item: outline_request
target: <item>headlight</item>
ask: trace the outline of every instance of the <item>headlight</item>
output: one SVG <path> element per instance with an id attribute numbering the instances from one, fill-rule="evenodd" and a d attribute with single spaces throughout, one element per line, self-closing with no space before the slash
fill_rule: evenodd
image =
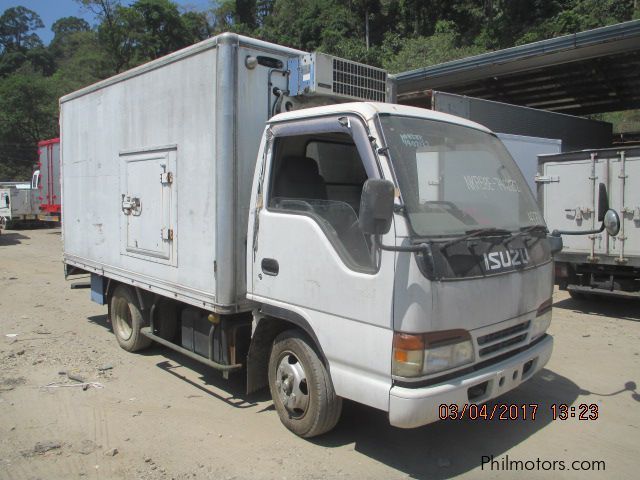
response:
<path id="1" fill-rule="evenodd" d="M 532 322 L 531 331 L 531 335 L 530 337 L 532 341 L 539 337 L 543 335 L 549 327 L 551 322 L 552 316 L 552 299 L 548 299 L 547 301 L 543 302 L 540 306 L 537 311 L 536 318 Z"/>
<path id="2" fill-rule="evenodd" d="M 414 377 L 436 373 L 474 362 L 474 353 L 470 335 L 466 330 L 457 329 L 455 330 L 441 331 L 423 334 L 410 334 L 399 332 L 394 332 L 393 351 L 393 366 L 392 371 L 394 375 L 406 377 Z"/>

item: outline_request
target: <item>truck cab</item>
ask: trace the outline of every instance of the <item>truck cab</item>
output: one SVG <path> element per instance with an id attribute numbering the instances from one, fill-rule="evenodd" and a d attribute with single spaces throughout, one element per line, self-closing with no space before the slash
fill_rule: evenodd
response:
<path id="1" fill-rule="evenodd" d="M 546 332 L 551 320 L 553 262 L 544 222 L 524 178 L 500 141 L 485 127 L 453 116 L 407 106 L 359 102 L 312 108 L 277 115 L 269 120 L 260 148 L 251 198 L 247 240 L 247 297 L 260 307 L 253 313 L 257 321 L 274 317 L 287 319 L 304 330 L 327 371 L 336 396 L 348 398 L 388 412 L 391 425 L 408 428 L 439 420 L 440 405 L 483 403 L 514 388 L 543 368 L 551 355 L 553 340 Z M 312 366 L 293 350 L 286 350 L 270 367 L 271 390 L 282 420 L 303 418 L 314 404 L 307 387 Z"/>

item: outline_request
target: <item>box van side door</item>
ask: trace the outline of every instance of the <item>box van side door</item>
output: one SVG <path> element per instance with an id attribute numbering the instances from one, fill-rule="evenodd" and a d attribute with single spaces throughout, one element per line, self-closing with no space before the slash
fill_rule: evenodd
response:
<path id="1" fill-rule="evenodd" d="M 388 394 L 391 384 L 391 364 L 393 312 L 394 253 L 377 251 L 359 228 L 358 217 L 360 197 L 364 181 L 369 178 L 380 178 L 381 174 L 363 122 L 355 114 L 308 119 L 272 125 L 268 131 L 272 136 L 267 142 L 261 190 L 253 193 L 263 197 L 249 223 L 248 262 L 252 262 L 248 284 L 248 297 L 263 304 L 263 312 L 275 307 L 303 318 L 313 331 L 327 360 L 337 395 L 385 410 L 388 410 Z M 395 243 L 393 227 L 383 240 L 387 243 Z"/>

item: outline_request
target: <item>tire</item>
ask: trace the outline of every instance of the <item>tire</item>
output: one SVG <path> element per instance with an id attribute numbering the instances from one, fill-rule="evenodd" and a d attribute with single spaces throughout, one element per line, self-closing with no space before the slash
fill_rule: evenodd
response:
<path id="1" fill-rule="evenodd" d="M 120 347 L 129 352 L 135 352 L 151 346 L 152 340 L 144 336 L 140 332 L 141 328 L 147 326 L 139 307 L 134 292 L 128 287 L 120 284 L 114 291 L 111 297 L 110 306 L 112 324 L 114 333 Z"/>
<path id="2" fill-rule="evenodd" d="M 570 290 L 568 291 L 571 298 L 575 300 L 586 300 L 588 299 L 587 294 Z"/>
<path id="3" fill-rule="evenodd" d="M 288 330 L 278 335 L 274 341 L 270 357 L 268 370 L 269 386 L 274 405 L 282 423 L 291 431 L 300 437 L 309 438 L 323 434 L 334 428 L 340 417 L 342 409 L 342 399 L 336 395 L 329 373 L 313 347 L 311 341 L 300 330 Z"/>

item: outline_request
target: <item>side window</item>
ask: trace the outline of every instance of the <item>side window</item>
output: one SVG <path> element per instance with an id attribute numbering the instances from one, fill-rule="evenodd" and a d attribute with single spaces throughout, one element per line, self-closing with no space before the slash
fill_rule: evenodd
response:
<path id="1" fill-rule="evenodd" d="M 357 149 L 351 137 L 344 133 L 328 133 L 324 134 L 292 136 L 277 138 L 274 148 L 274 159 L 270 181 L 271 189 L 269 209 L 296 214 L 310 215 L 321 227 L 342 259 L 349 268 L 359 271 L 370 271 L 375 270 L 371 249 L 371 239 L 365 236 L 359 228 L 358 217 L 360 198 L 364 182 L 367 180 L 367 175 Z"/>

